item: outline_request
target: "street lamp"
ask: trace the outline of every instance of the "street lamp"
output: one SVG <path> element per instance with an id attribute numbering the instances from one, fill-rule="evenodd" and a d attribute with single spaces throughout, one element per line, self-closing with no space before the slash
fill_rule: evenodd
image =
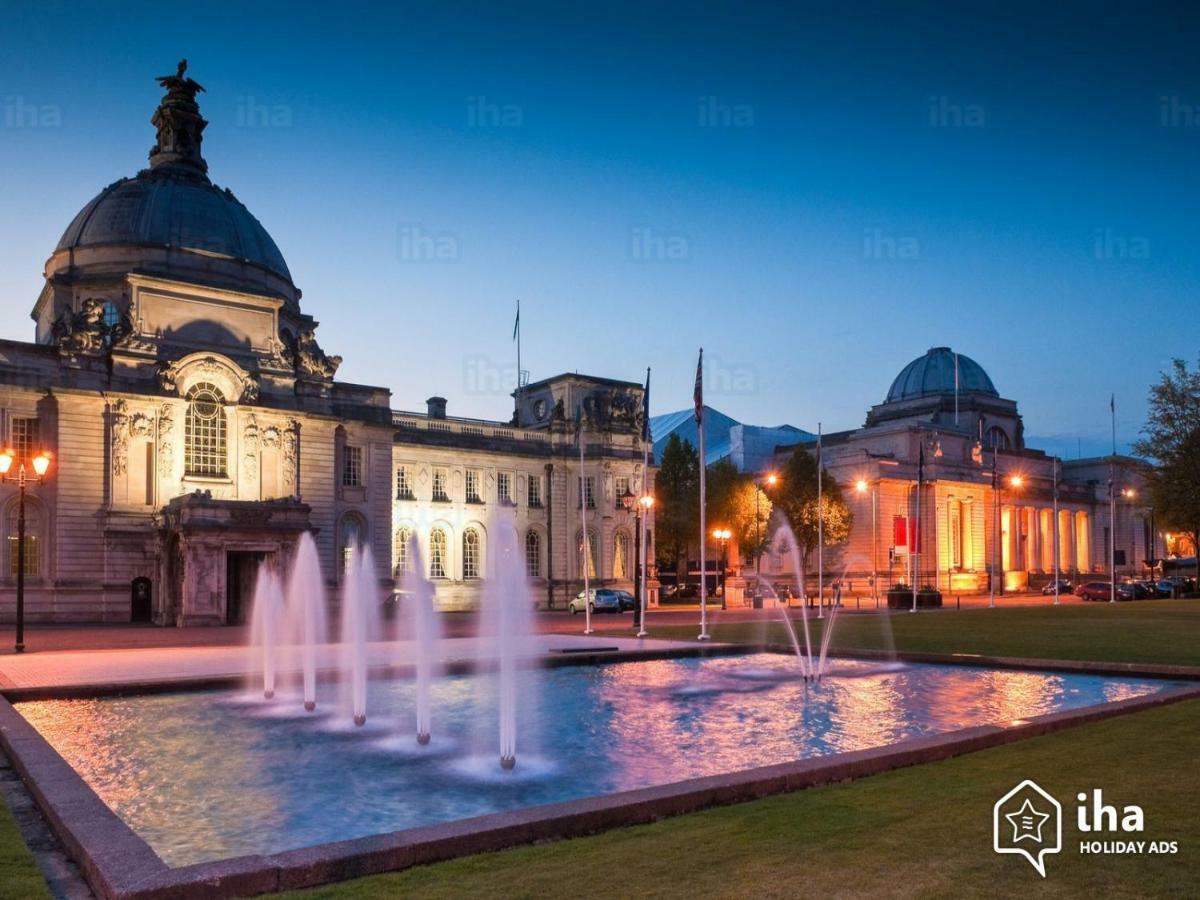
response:
<path id="1" fill-rule="evenodd" d="M 24 652 L 24 590 L 26 535 L 25 497 L 28 480 L 24 459 L 22 460 L 15 475 L 9 474 L 16 457 L 11 448 L 0 453 L 0 481 L 17 483 L 19 490 L 17 555 L 16 618 L 15 652 Z M 50 463 L 50 456 L 44 451 L 39 453 L 31 460 L 37 484 L 42 484 Z"/>
<path id="2" fill-rule="evenodd" d="M 870 486 L 867 480 L 860 478 L 855 483 L 856 492 L 861 495 L 866 493 L 871 486 L 872 538 L 872 571 L 871 582 L 873 600 L 878 598 L 878 556 L 877 552 L 878 546 L 877 523 L 878 489 L 878 484 Z"/>
<path id="3" fill-rule="evenodd" d="M 757 599 L 761 595 L 761 552 L 762 548 L 761 533 L 760 495 L 765 487 L 774 487 L 779 481 L 778 475 L 772 472 L 767 474 L 765 478 L 761 480 L 755 479 L 755 529 L 756 533 L 755 558 L 755 582 L 754 595 Z"/>
<path id="4" fill-rule="evenodd" d="M 720 562 L 721 569 L 720 574 L 720 584 L 722 599 L 721 607 L 723 611 L 727 608 L 725 587 L 727 560 L 727 545 L 732 533 L 729 529 L 718 528 L 713 530 L 712 535 L 714 539 L 718 542 L 721 551 Z"/>
<path id="5" fill-rule="evenodd" d="M 634 609 L 634 625 L 639 628 L 637 637 L 647 637 L 645 627 L 645 596 L 646 592 L 645 559 L 645 543 L 643 536 L 645 521 L 654 505 L 654 496 L 647 494 L 637 497 L 627 488 L 619 499 L 624 509 L 635 512 L 635 563 L 634 592 L 636 601 Z"/>

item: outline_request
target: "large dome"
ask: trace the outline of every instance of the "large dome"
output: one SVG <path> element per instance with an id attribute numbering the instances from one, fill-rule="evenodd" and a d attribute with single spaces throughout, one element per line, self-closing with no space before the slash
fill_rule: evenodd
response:
<path id="1" fill-rule="evenodd" d="M 954 353 L 949 347 L 935 347 L 903 368 L 892 384 L 887 396 L 887 403 L 934 395 L 954 394 L 956 390 L 956 357 L 957 361 L 957 390 L 961 393 L 973 393 L 999 396 L 990 378 L 981 366 L 969 357 Z"/>
<path id="2" fill-rule="evenodd" d="M 227 190 L 220 189 L 202 177 L 156 169 L 147 171 L 136 177 L 123 179 L 105 188 L 75 216 L 58 243 L 56 251 L 105 246 L 148 246 L 195 251 L 201 255 L 220 256 L 261 267 L 289 281 L 291 277 L 285 261 L 275 242 L 256 218 Z"/>

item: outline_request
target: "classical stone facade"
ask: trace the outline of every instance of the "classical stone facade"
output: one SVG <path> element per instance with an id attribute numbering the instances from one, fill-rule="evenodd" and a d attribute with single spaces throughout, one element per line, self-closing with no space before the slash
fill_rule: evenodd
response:
<path id="1" fill-rule="evenodd" d="M 509 515 L 513 527 L 545 535 L 538 579 L 546 595 L 570 590 L 568 507 L 571 450 L 581 438 L 606 503 L 618 483 L 640 491 L 641 386 L 574 376 L 524 388 L 512 422 L 470 423 L 444 417 L 444 404 L 429 417 L 392 412 L 388 389 L 335 381 L 340 358 L 324 352 L 282 255 L 268 233 L 230 191 L 212 184 L 201 149 L 205 125 L 195 98 L 202 89 L 181 65 L 176 73 L 158 79 L 166 92 L 152 120 L 157 133 L 148 168 L 105 187 L 71 222 L 45 266 L 45 285 L 33 310 L 35 342 L 0 342 L 0 430 L 21 464 L 46 449 L 54 460 L 44 483 L 29 485 L 25 609 L 33 621 L 147 620 L 165 624 L 213 624 L 243 621 L 256 569 L 263 559 L 285 567 L 302 532 L 312 530 L 332 588 L 349 547 L 369 543 L 377 562 L 381 596 L 393 589 L 396 570 L 404 565 L 397 528 L 416 533 L 427 549 L 435 528 L 442 528 L 447 548 L 438 580 L 444 606 L 473 603 L 488 560 L 485 529 Z M 7 483 L 0 488 L 5 536 L 0 574 L 0 617 L 12 619 L 16 566 L 16 488 Z M 604 506 L 590 523 L 606 545 L 628 532 L 625 511 Z M 631 563 L 599 564 L 609 579 L 628 584 Z M 464 572 L 461 542 L 473 523 L 479 544 Z M 581 404 L 586 414 L 579 438 L 561 411 Z M 529 478 L 544 478 L 545 501 L 530 503 Z M 412 493 L 397 491 L 398 471 L 412 467 Z M 446 471 L 446 500 L 431 493 L 436 471 Z M 496 493 L 506 479 L 511 498 Z"/>

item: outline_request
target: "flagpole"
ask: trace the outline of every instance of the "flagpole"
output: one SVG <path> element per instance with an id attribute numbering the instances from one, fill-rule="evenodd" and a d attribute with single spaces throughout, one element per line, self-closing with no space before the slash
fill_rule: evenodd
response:
<path id="1" fill-rule="evenodd" d="M 581 410 L 577 407 L 577 418 L 580 461 L 579 486 L 581 531 L 582 541 L 581 555 L 584 584 L 585 619 L 585 634 L 589 635 L 594 633 L 591 622 L 591 614 L 592 602 L 590 595 L 589 563 L 591 558 L 590 551 L 590 542 L 587 527 L 587 513 L 584 464 L 584 450 L 583 427 Z"/>
<path id="2" fill-rule="evenodd" d="M 700 596 L 701 618 L 699 640 L 704 641 L 711 639 L 707 629 L 707 583 L 706 560 L 706 466 L 703 403 L 703 351 L 701 347 L 698 362 L 695 395 L 698 430 L 699 458 L 699 514 L 700 536 Z"/>
<path id="3" fill-rule="evenodd" d="M 954 353 L 955 379 L 955 425 L 959 425 L 959 392 L 960 388 L 959 373 L 959 356 L 957 352 Z"/>
<path id="4" fill-rule="evenodd" d="M 1059 459 L 1055 457 L 1053 461 L 1053 543 L 1054 565 L 1055 591 L 1054 605 L 1060 605 L 1060 553 L 1059 542 L 1060 538 L 1059 511 L 1058 466 Z"/>
<path id="5" fill-rule="evenodd" d="M 1116 519 L 1116 502 L 1115 473 L 1116 447 L 1115 424 L 1115 394 L 1111 394 L 1110 399 L 1110 408 L 1112 435 L 1112 455 L 1110 459 L 1110 475 L 1109 479 L 1110 511 L 1109 547 L 1110 553 L 1110 603 L 1116 603 L 1115 537 L 1117 524 Z"/>
<path id="6" fill-rule="evenodd" d="M 639 594 L 638 601 L 640 609 L 640 628 L 636 636 L 643 638 L 648 635 L 646 624 L 646 606 L 648 571 L 646 564 L 647 552 L 647 521 L 649 509 L 642 501 L 649 493 L 649 469 L 648 465 L 650 441 L 652 437 L 649 420 L 649 403 L 650 367 L 648 367 L 643 399 L 643 441 L 642 495 L 636 500 L 640 506 L 640 557 L 637 563 L 640 567 Z"/>
<path id="7" fill-rule="evenodd" d="M 817 510 L 818 522 L 818 619 L 823 618 L 823 607 L 824 603 L 823 594 L 823 469 L 822 446 L 822 423 L 818 421 L 817 461 L 818 471 L 818 506 Z"/>
<path id="8" fill-rule="evenodd" d="M 919 570 L 919 561 L 921 542 L 921 509 L 923 478 L 924 454 L 924 435 L 921 435 L 921 443 L 919 451 L 917 489 L 914 532 L 910 543 L 910 551 L 912 558 L 913 571 L 912 584 L 912 606 L 910 612 L 916 613 L 917 609 Z"/>

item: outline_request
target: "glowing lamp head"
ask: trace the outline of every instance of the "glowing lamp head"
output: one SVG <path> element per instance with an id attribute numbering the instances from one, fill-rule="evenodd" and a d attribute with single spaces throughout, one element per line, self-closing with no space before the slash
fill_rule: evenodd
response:
<path id="1" fill-rule="evenodd" d="M 14 460 L 14 452 L 10 449 L 5 449 L 0 455 L 0 475 L 6 475 L 10 470 Z"/>
<path id="2" fill-rule="evenodd" d="M 1010 483 L 1012 487 L 1016 488 L 1020 488 L 1023 484 L 1023 477 L 1019 475 L 1013 475 L 1010 479 Z"/>
<path id="3" fill-rule="evenodd" d="M 651 495 L 642 495 L 639 501 L 643 508 L 647 510 L 652 509 L 655 503 L 655 498 Z"/>
<path id="4" fill-rule="evenodd" d="M 857 492 L 861 494 L 866 493 L 868 489 L 868 485 L 867 481 L 863 479 L 860 479 L 856 481 L 855 487 Z"/>
<path id="5" fill-rule="evenodd" d="M 769 473 L 766 478 L 766 484 L 771 487 L 775 486 L 778 481 L 778 476 L 774 473 Z"/>
<path id="6" fill-rule="evenodd" d="M 32 463 L 34 470 L 38 477 L 44 476 L 48 470 L 50 463 L 50 458 L 48 453 L 42 452 L 33 458 Z"/>

